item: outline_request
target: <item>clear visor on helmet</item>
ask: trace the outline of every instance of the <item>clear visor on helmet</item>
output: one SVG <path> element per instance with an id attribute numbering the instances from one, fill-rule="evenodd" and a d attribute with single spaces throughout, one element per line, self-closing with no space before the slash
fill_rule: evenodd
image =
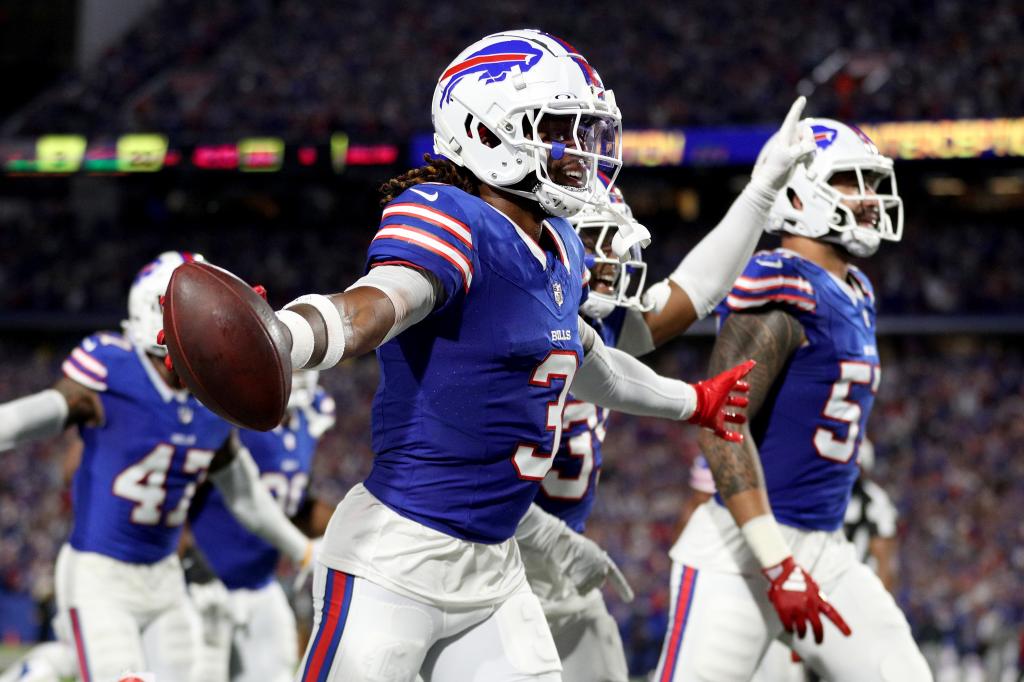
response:
<path id="1" fill-rule="evenodd" d="M 642 297 L 646 284 L 647 267 L 642 258 L 640 246 L 635 245 L 630 248 L 628 257 L 624 260 L 617 257 L 611 247 L 612 240 L 619 228 L 619 220 L 633 220 L 625 215 L 614 215 L 614 209 L 603 209 L 596 216 L 589 212 L 572 221 L 587 252 L 586 261 L 590 271 L 590 296 L 604 298 L 617 305 L 645 312 L 652 306 L 643 304 Z"/>
<path id="2" fill-rule="evenodd" d="M 846 165 L 836 165 L 824 182 L 818 184 L 817 189 L 824 199 L 830 203 L 830 227 L 839 233 L 856 228 L 868 229 L 877 232 L 880 238 L 889 241 L 900 241 L 903 229 L 903 203 L 898 194 L 895 175 L 891 167 L 874 163 L 866 164 L 853 163 Z"/>
<path id="3" fill-rule="evenodd" d="M 526 137 L 525 144 L 535 149 L 535 172 L 542 183 L 551 183 L 579 194 L 585 202 L 593 204 L 599 202 L 605 188 L 598 180 L 598 171 L 605 173 L 613 181 L 621 166 L 621 120 L 615 112 L 600 110 L 584 100 L 555 100 L 540 108 L 524 112 L 523 128 Z"/>

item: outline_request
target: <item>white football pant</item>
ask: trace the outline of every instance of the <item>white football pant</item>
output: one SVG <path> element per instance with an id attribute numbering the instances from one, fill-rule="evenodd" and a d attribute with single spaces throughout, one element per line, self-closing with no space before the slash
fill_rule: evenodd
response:
<path id="1" fill-rule="evenodd" d="M 560 682 L 558 655 L 538 599 L 525 586 L 500 604 L 483 607 L 437 607 L 406 597 L 361 578 L 331 569 L 318 562 L 315 568 L 313 583 L 314 615 L 313 632 L 296 679 L 302 682 L 414 682 L 419 672 L 424 682 Z"/>
<path id="2" fill-rule="evenodd" d="M 562 676 L 564 682 L 628 682 L 629 676 L 623 645 L 617 623 L 608 611 L 600 589 L 596 589 L 563 605 L 572 609 L 569 613 L 554 610 L 545 602 L 544 607 L 563 669 Z"/>
<path id="3" fill-rule="evenodd" d="M 197 586 L 208 590 L 219 588 L 225 592 L 223 598 L 206 598 L 202 589 L 191 588 L 201 618 L 203 635 L 198 678 L 203 682 L 290 682 L 294 677 L 298 661 L 298 646 L 296 621 L 281 585 L 275 580 L 256 590 L 241 589 L 228 591 L 219 583 L 212 583 L 215 587 Z"/>
<path id="4" fill-rule="evenodd" d="M 697 509 L 673 550 L 670 622 L 654 681 L 658 682 L 749 682 L 770 643 L 777 639 L 798 653 L 807 666 L 832 682 L 931 682 L 932 676 L 901 610 L 874 573 L 856 558 L 854 547 L 837 531 L 832 533 L 804 531 L 788 527 L 781 527 L 797 562 L 810 573 L 853 632 L 847 638 L 823 615 L 824 643 L 816 644 L 810 629 L 803 639 L 785 632 L 767 594 L 768 585 L 727 511 L 712 500 Z"/>
<path id="5" fill-rule="evenodd" d="M 126 671 L 155 673 L 158 680 L 193 681 L 193 662 L 196 656 L 199 637 L 198 617 L 186 592 L 183 572 L 177 556 L 172 555 L 154 564 L 129 564 L 95 553 L 77 551 L 65 544 L 58 555 L 55 578 L 58 618 L 67 623 L 67 643 L 76 653 L 81 682 L 110 682 Z"/>

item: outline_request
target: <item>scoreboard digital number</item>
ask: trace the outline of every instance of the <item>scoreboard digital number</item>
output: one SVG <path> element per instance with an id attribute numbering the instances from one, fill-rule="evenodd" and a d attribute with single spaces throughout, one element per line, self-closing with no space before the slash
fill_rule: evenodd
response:
<path id="1" fill-rule="evenodd" d="M 244 172 L 274 172 L 280 170 L 283 162 L 285 145 L 283 139 L 272 137 L 263 137 L 259 138 L 246 138 L 238 141 L 238 165 L 240 170 Z"/>
<path id="2" fill-rule="evenodd" d="M 78 135 L 47 135 L 36 139 L 36 162 L 35 171 L 42 173 L 73 173 L 78 171 L 81 167 L 87 146 L 86 137 Z"/>
<path id="3" fill-rule="evenodd" d="M 118 138 L 116 148 L 116 160 L 117 170 L 121 172 L 156 172 L 163 168 L 167 154 L 168 146 L 168 140 L 166 136 L 157 134 L 127 134 Z"/>

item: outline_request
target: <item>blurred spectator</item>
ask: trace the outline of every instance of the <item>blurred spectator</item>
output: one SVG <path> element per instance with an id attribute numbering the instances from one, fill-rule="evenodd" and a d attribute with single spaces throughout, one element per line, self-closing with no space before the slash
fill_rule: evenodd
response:
<path id="1" fill-rule="evenodd" d="M 467 45 L 486 34 L 511 28 L 541 27 L 574 43 L 616 92 L 628 127 L 758 123 L 775 123 L 784 114 L 797 91 L 812 95 L 810 113 L 857 121 L 1015 116 L 1024 106 L 1024 53 L 1017 47 L 1024 28 L 1024 6 L 1014 0 L 853 2 L 748 3 L 695 0 L 684 5 L 646 0 L 581 7 L 541 1 L 489 4 L 484 12 L 473 0 L 357 0 L 341 3 L 330 0 L 230 1 L 166 0 L 89 72 L 70 76 L 15 121 L 16 133 L 70 130 L 89 134 L 144 129 L 183 133 L 272 133 L 294 138 L 318 138 L 333 130 L 395 136 L 429 128 L 429 101 L 439 73 Z"/>

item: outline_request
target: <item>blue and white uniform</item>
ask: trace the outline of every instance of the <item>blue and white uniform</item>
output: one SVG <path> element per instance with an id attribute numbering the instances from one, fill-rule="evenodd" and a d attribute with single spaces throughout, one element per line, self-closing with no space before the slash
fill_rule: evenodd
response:
<path id="1" fill-rule="evenodd" d="M 281 586 L 274 578 L 281 554 L 278 550 L 243 527 L 234 517 L 217 489 L 207 486 L 200 491 L 190 514 L 190 529 L 196 544 L 212 569 L 228 591 L 225 606 L 204 611 L 203 679 L 226 679 L 232 645 L 237 653 L 230 677 L 235 682 L 283 682 L 292 679 L 297 664 L 298 648 L 295 617 Z M 250 452 L 260 472 L 260 479 L 290 518 L 294 516 L 305 502 L 315 452 L 320 438 L 334 423 L 335 401 L 319 388 L 310 406 L 291 410 L 285 423 L 268 432 L 240 431 L 240 441 Z"/>
<path id="2" fill-rule="evenodd" d="M 731 315 L 780 308 L 799 320 L 807 341 L 794 352 L 750 426 L 761 460 L 769 502 L 796 562 L 810 573 L 854 632 L 846 638 L 829 622 L 821 646 L 810 637 L 801 640 L 785 632 L 767 596 L 767 584 L 745 539 L 719 497 L 696 509 L 673 549 L 672 602 L 669 625 L 655 681 L 669 682 L 750 680 L 769 644 L 777 638 L 830 680 L 879 680 L 926 679 L 927 668 L 914 643 L 905 617 L 871 570 L 861 562 L 841 527 L 857 472 L 857 454 L 881 375 L 876 345 L 874 294 L 869 280 L 852 265 L 844 281 L 794 252 L 781 249 L 756 253 L 724 302 L 716 309 L 722 322 Z M 793 666 L 781 666 L 788 677 Z"/>
<path id="3" fill-rule="evenodd" d="M 506 216 L 477 197 L 450 186 L 430 183 L 411 187 L 384 208 L 381 226 L 370 246 L 367 267 L 399 264 L 429 272 L 441 285 L 441 301 L 428 317 L 377 349 L 382 379 L 373 406 L 374 467 L 365 483 L 354 488 L 339 505 L 327 531 L 314 586 L 317 629 L 303 664 L 303 679 L 345 679 L 345 670 L 363 670 L 355 655 L 381 638 L 400 652 L 388 657 L 395 670 L 411 674 L 429 663 L 437 672 L 460 657 L 481 656 L 518 638 L 531 642 L 525 671 L 557 671 L 557 654 L 545 629 L 522 630 L 528 614 L 544 620 L 538 601 L 529 591 L 513 532 L 536 495 L 561 439 L 563 402 L 582 357 L 577 311 L 585 295 L 583 245 L 565 219 L 547 218 L 539 245 Z M 446 647 L 439 661 L 425 663 L 423 657 L 432 643 L 488 621 L 457 646 Z M 427 630 L 407 633 L 395 644 L 392 620 L 419 608 Z M 501 622 L 511 629 L 503 635 L 493 630 Z"/>
<path id="4" fill-rule="evenodd" d="M 66 377 L 97 393 L 103 408 L 103 424 L 79 427 L 85 450 L 72 484 L 74 520 L 72 534 L 58 557 L 56 576 L 57 602 L 79 660 L 83 681 L 113 679 L 124 670 L 146 668 L 170 679 L 189 679 L 197 633 L 195 615 L 189 605 L 176 549 L 191 501 L 218 448 L 227 440 L 231 427 L 186 392 L 168 387 L 146 354 L 119 334 L 99 333 L 86 338 L 62 364 Z"/>

